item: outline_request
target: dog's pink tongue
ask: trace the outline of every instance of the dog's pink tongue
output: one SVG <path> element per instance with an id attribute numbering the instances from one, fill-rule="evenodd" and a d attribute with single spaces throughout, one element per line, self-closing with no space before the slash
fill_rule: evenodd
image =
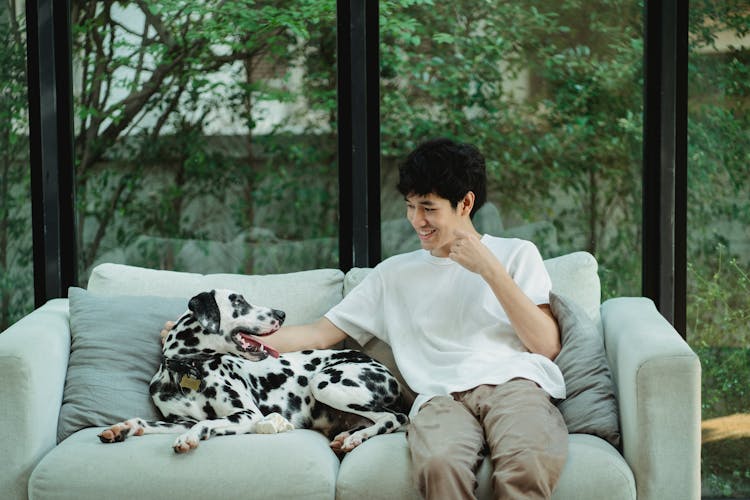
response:
<path id="1" fill-rule="evenodd" d="M 246 334 L 241 333 L 240 336 L 243 342 L 243 347 L 247 349 L 257 346 L 259 350 L 265 352 L 274 358 L 278 358 L 280 354 L 277 350 L 261 341 L 256 337 Z"/>

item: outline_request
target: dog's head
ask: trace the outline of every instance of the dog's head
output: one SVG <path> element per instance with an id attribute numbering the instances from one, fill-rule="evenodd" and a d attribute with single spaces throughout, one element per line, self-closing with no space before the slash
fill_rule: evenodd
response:
<path id="1" fill-rule="evenodd" d="M 164 346 L 166 352 L 175 350 L 178 355 L 212 352 L 236 354 L 252 361 L 260 361 L 275 351 L 256 338 L 272 334 L 277 331 L 284 322 L 285 313 L 280 310 L 249 304 L 241 294 L 230 290 L 217 289 L 209 292 L 203 292 L 190 299 L 187 312 L 180 318 L 168 336 Z"/>

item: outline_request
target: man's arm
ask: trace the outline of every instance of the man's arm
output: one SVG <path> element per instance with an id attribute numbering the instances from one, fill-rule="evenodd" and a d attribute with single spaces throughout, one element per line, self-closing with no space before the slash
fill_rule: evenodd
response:
<path id="1" fill-rule="evenodd" d="M 274 348 L 280 352 L 288 352 L 309 349 L 326 349 L 344 340 L 347 336 L 345 332 L 337 327 L 327 318 L 324 317 L 316 322 L 302 325 L 288 326 L 282 326 L 276 333 L 262 338 L 263 343 L 267 344 Z"/>
<path id="2" fill-rule="evenodd" d="M 537 305 L 525 295 L 509 274 L 503 265 L 475 235 L 464 232 L 458 232 L 449 257 L 471 271 L 480 274 L 488 284 L 506 312 L 517 335 L 530 352 L 541 354 L 554 360 L 561 348 L 560 333 L 557 322 L 552 314 L 548 304 Z"/>

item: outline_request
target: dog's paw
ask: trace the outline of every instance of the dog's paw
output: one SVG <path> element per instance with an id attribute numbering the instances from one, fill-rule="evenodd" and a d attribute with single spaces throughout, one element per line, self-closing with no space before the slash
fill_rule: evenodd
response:
<path id="1" fill-rule="evenodd" d="M 365 433 L 359 432 L 351 433 L 347 431 L 341 433 L 334 437 L 334 438 L 329 445 L 335 453 L 347 453 L 363 443 L 368 437 Z"/>
<path id="2" fill-rule="evenodd" d="M 261 434 L 274 434 L 294 430 L 294 425 L 278 413 L 271 413 L 255 424 L 255 432 Z"/>
<path id="3" fill-rule="evenodd" d="M 176 453 L 185 453 L 198 447 L 200 441 L 208 439 L 211 435 L 211 431 L 210 427 L 198 423 L 192 427 L 186 432 L 180 435 L 175 441 L 173 445 L 173 448 Z"/>
<path id="4" fill-rule="evenodd" d="M 144 431 L 144 427 L 139 419 L 133 419 L 115 424 L 101 432 L 98 436 L 102 443 L 109 443 L 122 442 L 130 435 L 142 435 Z"/>
<path id="5" fill-rule="evenodd" d="M 200 439 L 192 433 L 186 432 L 178 437 L 175 441 L 173 445 L 173 450 L 177 453 L 185 453 L 190 451 L 198 447 Z"/>

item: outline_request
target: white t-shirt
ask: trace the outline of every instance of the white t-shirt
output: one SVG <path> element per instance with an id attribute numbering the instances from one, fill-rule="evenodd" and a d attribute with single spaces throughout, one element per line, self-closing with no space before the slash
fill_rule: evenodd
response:
<path id="1" fill-rule="evenodd" d="M 375 335 L 391 346 L 397 365 L 407 383 L 418 395 L 410 413 L 415 414 L 421 405 L 432 397 L 470 389 L 483 384 L 500 384 L 519 376 L 535 382 L 554 398 L 565 398 L 565 385 L 559 368 L 547 357 L 529 352 L 515 333 L 504 310 L 490 288 L 481 277 L 448 258 L 433 257 L 426 249 L 413 252 L 394 256 L 382 262 L 338 304 L 325 315 L 335 325 L 363 345 Z M 536 304 L 549 304 L 550 279 L 536 246 L 526 240 L 501 238 L 484 235 L 481 240 L 505 266 L 511 276 L 525 294 Z"/>

